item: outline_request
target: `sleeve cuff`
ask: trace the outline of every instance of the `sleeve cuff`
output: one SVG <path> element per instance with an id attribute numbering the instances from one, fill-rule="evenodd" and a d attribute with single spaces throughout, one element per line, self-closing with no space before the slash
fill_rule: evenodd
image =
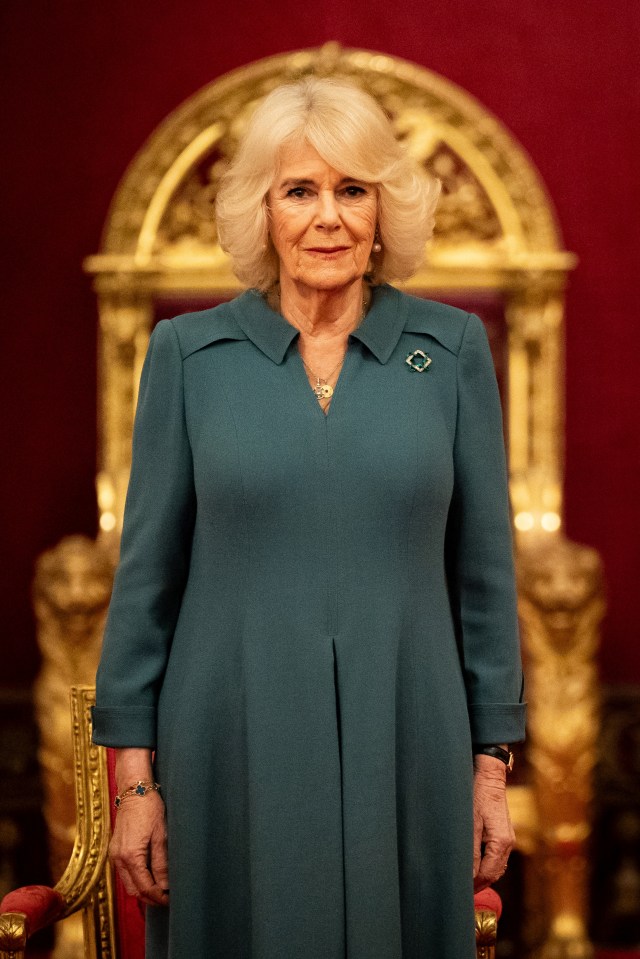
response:
<path id="1" fill-rule="evenodd" d="M 92 740 L 94 744 L 115 748 L 145 748 L 154 749 L 156 745 L 156 709 L 152 707 L 127 707 L 113 708 L 93 706 L 92 711 Z"/>
<path id="2" fill-rule="evenodd" d="M 496 703 L 492 704 L 469 704 L 469 714 L 472 742 L 477 743 L 513 743 L 523 741 L 525 737 L 526 703 Z"/>

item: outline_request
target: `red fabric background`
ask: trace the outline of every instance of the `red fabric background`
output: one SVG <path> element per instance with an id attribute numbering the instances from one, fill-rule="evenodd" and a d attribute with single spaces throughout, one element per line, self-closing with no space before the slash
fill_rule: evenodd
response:
<path id="1" fill-rule="evenodd" d="M 28 588 L 36 555 L 71 531 L 94 534 L 95 391 L 96 315 L 94 297 L 80 267 L 83 256 L 97 250 L 107 207 L 126 165 L 161 120 L 195 90 L 222 73 L 256 58 L 329 40 L 398 55 L 431 68 L 464 87 L 499 116 L 534 159 L 556 203 L 567 246 L 581 257 L 568 294 L 566 491 L 568 535 L 598 548 L 606 561 L 610 607 L 601 658 L 603 678 L 612 682 L 640 682 L 636 581 L 639 556 L 640 405 L 637 395 L 640 326 L 636 314 L 640 197 L 640 91 L 636 59 L 640 34 L 640 6 L 636 0 L 480 0 L 407 0 L 402 4 L 369 0 L 219 4 L 198 0 L 185 4 L 149 0 L 46 3 L 4 0 L 0 14 L 4 148 L 2 152 L 2 301 L 0 401 L 4 462 L 0 477 L 3 551 L 0 601 L 3 642 L 3 684 L 25 684 L 33 678 L 38 665 Z"/>

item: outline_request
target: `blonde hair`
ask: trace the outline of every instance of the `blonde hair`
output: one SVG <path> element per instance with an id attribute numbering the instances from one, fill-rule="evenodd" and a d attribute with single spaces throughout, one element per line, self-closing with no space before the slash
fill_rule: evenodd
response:
<path id="1" fill-rule="evenodd" d="M 280 151 L 285 144 L 307 141 L 330 166 L 349 176 L 376 185 L 378 197 L 378 230 L 382 251 L 372 255 L 369 279 L 375 283 L 408 278 L 417 270 L 424 258 L 425 246 L 433 231 L 434 213 L 441 185 L 408 155 L 396 138 L 391 123 L 378 103 L 361 89 L 344 81 L 310 77 L 277 87 L 256 108 L 236 155 L 222 179 L 216 201 L 216 219 L 220 245 L 231 256 L 234 272 L 247 286 L 266 291 L 278 280 L 279 260 L 270 238 L 267 196 L 278 170 Z"/>

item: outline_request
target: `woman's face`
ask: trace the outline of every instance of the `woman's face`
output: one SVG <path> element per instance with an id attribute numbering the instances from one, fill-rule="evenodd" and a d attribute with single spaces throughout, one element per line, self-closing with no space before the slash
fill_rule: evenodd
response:
<path id="1" fill-rule="evenodd" d="M 373 185 L 352 178 L 328 165 L 311 145 L 305 142 L 300 145 L 286 147 L 282 151 L 277 175 L 268 194 L 271 237 L 280 259 L 281 281 L 287 278 L 310 288 L 325 290 L 339 289 L 362 277 L 366 270 L 374 237 L 377 219 L 377 191 Z"/>

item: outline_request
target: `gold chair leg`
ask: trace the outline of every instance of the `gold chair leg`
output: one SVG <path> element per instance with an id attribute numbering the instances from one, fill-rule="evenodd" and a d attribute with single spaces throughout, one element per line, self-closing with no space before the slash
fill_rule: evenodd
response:
<path id="1" fill-rule="evenodd" d="M 27 941 L 26 914 L 18 912 L 4 913 L 0 918 L 0 959 L 24 959 Z"/>
<path id="2" fill-rule="evenodd" d="M 495 948 L 497 936 L 497 917 L 494 911 L 476 910 L 475 917 L 476 945 L 477 959 L 495 959 Z"/>

